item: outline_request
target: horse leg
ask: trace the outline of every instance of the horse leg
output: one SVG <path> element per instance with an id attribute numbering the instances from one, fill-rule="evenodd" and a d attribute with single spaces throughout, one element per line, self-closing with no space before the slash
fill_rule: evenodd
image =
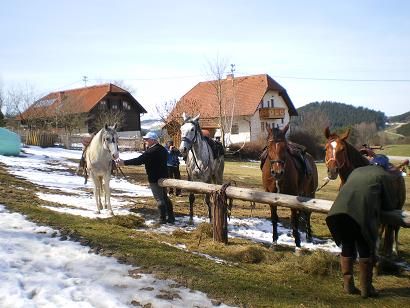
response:
<path id="1" fill-rule="evenodd" d="M 207 204 L 208 212 L 209 220 L 211 224 L 212 222 L 212 212 L 210 199 L 210 195 L 211 194 L 207 193 L 205 195 L 205 203 Z"/>
<path id="2" fill-rule="evenodd" d="M 387 225 L 385 226 L 384 235 L 384 241 L 383 246 L 384 254 L 387 256 L 392 256 L 393 244 L 394 235 L 393 226 Z"/>
<path id="3" fill-rule="evenodd" d="M 305 221 L 306 233 L 306 241 L 309 243 L 313 242 L 312 241 L 312 233 L 310 221 L 311 219 L 311 212 L 309 211 L 305 211 L 301 212 L 303 216 Z"/>
<path id="4" fill-rule="evenodd" d="M 400 227 L 399 226 L 395 226 L 394 229 L 394 239 L 393 254 L 397 256 L 399 255 L 398 244 L 399 246 L 398 237 Z"/>
<path id="5" fill-rule="evenodd" d="M 193 206 L 195 199 L 195 195 L 192 193 L 190 193 L 189 196 L 189 205 L 190 203 L 189 212 L 189 216 L 190 216 L 189 220 L 189 224 L 193 224 Z"/>
<path id="6" fill-rule="evenodd" d="M 111 205 L 110 200 L 110 188 L 109 183 L 110 179 L 109 176 L 105 176 L 104 178 L 104 182 L 105 202 L 106 207 L 111 215 L 114 215 Z"/>
<path id="7" fill-rule="evenodd" d="M 277 210 L 277 206 L 271 205 L 270 206 L 271 213 L 272 231 L 272 244 L 273 248 L 277 243 L 278 237 L 277 227 L 278 219 Z"/>
<path id="8" fill-rule="evenodd" d="M 97 213 L 100 214 L 101 208 L 102 208 L 100 196 L 100 187 L 101 187 L 98 181 L 98 177 L 94 177 L 93 175 L 94 189 L 94 195 L 97 207 Z"/>
<path id="9" fill-rule="evenodd" d="M 100 177 L 100 197 L 103 193 L 104 195 L 104 203 L 101 202 L 102 206 L 103 209 L 107 209 L 107 197 L 105 191 L 105 180 L 103 183 L 103 177 Z"/>
<path id="10" fill-rule="evenodd" d="M 295 240 L 296 247 L 299 248 L 301 247 L 301 241 L 299 232 L 298 227 L 298 221 L 299 217 L 298 210 L 291 210 L 291 217 L 292 233 Z"/>

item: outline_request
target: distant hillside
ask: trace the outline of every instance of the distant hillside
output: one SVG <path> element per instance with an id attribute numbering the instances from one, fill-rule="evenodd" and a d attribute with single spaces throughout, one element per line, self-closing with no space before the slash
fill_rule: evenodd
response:
<path id="1" fill-rule="evenodd" d="M 297 109 L 299 115 L 303 115 L 303 113 L 316 112 L 321 112 L 326 115 L 329 120 L 332 129 L 350 126 L 364 122 L 376 124 L 377 129 L 384 129 L 387 118 L 383 112 L 377 111 L 362 107 L 357 107 L 350 105 L 342 103 L 326 101 L 321 102 L 316 102 L 310 103 Z"/>
<path id="2" fill-rule="evenodd" d="M 403 123 L 410 123 L 410 110 L 409 112 L 403 113 L 404 114 L 389 117 L 388 120 L 391 123 L 398 123 L 396 122 Z"/>

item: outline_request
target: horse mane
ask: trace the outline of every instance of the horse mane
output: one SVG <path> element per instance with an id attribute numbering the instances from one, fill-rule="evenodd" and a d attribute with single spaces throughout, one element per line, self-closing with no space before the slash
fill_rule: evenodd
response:
<path id="1" fill-rule="evenodd" d="M 346 145 L 346 147 L 347 155 L 354 169 L 355 168 L 365 166 L 370 164 L 369 160 L 362 155 L 359 150 L 354 147 L 353 145 L 346 141 L 344 141 Z"/>
<path id="2" fill-rule="evenodd" d="M 276 142 L 286 141 L 285 134 L 283 134 L 283 133 L 279 128 L 275 127 L 273 128 L 272 129 L 272 134 L 273 140 L 278 141 Z"/>

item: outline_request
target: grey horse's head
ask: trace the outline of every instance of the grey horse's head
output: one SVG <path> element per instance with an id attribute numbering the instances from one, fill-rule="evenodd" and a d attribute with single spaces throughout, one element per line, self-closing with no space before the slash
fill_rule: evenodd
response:
<path id="1" fill-rule="evenodd" d="M 182 118 L 183 116 L 183 121 L 184 121 L 180 129 L 181 133 L 181 143 L 179 149 L 182 155 L 186 155 L 196 141 L 201 136 L 201 132 L 199 126 L 199 114 L 195 117 L 191 117 L 184 113 L 183 112 Z"/>
<path id="2" fill-rule="evenodd" d="M 111 127 L 106 124 L 104 128 L 102 130 L 102 138 L 103 148 L 108 151 L 109 151 L 113 159 L 118 159 L 119 155 L 118 142 L 118 135 L 116 131 L 117 125 L 117 124 Z"/>

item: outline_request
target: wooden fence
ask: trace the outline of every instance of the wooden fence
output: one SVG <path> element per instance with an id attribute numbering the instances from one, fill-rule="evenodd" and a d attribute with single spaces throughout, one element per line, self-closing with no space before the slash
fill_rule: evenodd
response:
<path id="1" fill-rule="evenodd" d="M 30 145 L 34 145 L 44 147 L 50 147 L 54 145 L 54 144 L 58 139 L 58 135 L 56 134 L 39 131 L 28 131 L 24 139 L 25 144 Z"/>
<path id="2" fill-rule="evenodd" d="M 226 188 L 225 193 L 228 198 L 267 204 L 272 204 L 293 209 L 306 210 L 323 214 L 327 214 L 332 206 L 333 202 L 328 200 L 308 198 L 282 194 L 264 192 L 251 189 L 232 186 Z M 200 182 L 194 182 L 182 180 L 168 179 L 160 179 L 158 182 L 161 187 L 174 187 L 197 193 L 212 193 L 220 191 L 222 186 L 213 184 L 208 184 Z M 381 222 L 390 225 L 398 225 L 406 228 L 410 227 L 410 212 L 397 210 L 395 211 L 382 211 L 381 216 Z M 227 239 L 227 228 L 221 228 L 215 225 L 221 223 L 217 218 L 213 219 L 214 229 L 220 232 L 226 232 L 226 234 L 220 234 L 214 235 L 214 239 Z M 214 209 L 220 205 L 212 203 L 213 213 L 217 213 L 220 211 Z M 223 224 L 227 225 L 226 215 Z"/>

